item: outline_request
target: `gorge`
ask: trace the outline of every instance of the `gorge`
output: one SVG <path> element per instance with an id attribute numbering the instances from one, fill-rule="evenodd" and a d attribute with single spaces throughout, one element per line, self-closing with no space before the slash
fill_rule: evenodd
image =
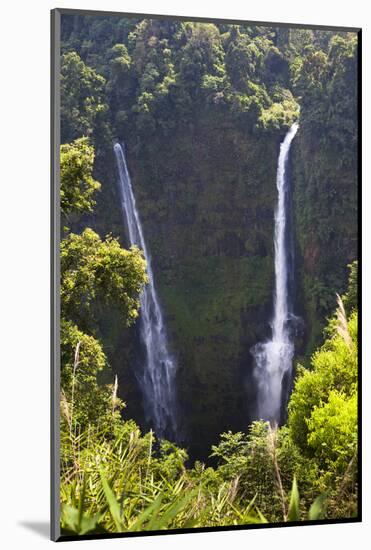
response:
<path id="1" fill-rule="evenodd" d="M 277 203 L 276 177 L 280 143 L 300 113 L 300 128 L 290 148 L 292 215 L 295 228 L 295 309 L 288 309 L 304 320 L 305 328 L 295 342 L 295 360 L 306 366 L 312 353 L 322 341 L 326 320 L 336 306 L 335 292 L 345 292 L 349 264 L 357 257 L 357 213 L 355 111 L 357 54 L 353 34 L 263 26 L 208 24 L 128 18 L 119 21 L 107 16 L 76 17 L 63 20 L 62 33 L 62 123 L 62 143 L 68 143 L 86 134 L 95 148 L 94 177 L 103 184 L 97 196 L 95 212 L 69 224 L 77 233 L 86 224 L 103 236 L 112 232 L 126 248 L 132 243 L 123 219 L 121 191 L 117 187 L 117 161 L 112 144 L 124 142 L 135 192 L 135 200 L 150 261 L 162 322 L 166 328 L 166 347 L 176 371 L 176 399 L 186 435 L 185 445 L 192 458 L 206 460 L 221 431 L 244 431 L 258 415 L 258 386 L 252 347 L 273 340 L 269 319 L 273 319 L 272 297 L 275 291 L 274 213 Z M 113 310 L 100 318 L 96 328 L 107 354 L 109 367 L 119 378 L 119 395 L 126 404 L 122 412 L 123 419 L 135 419 L 144 430 L 152 426 L 147 418 L 155 416 L 154 408 L 144 408 L 142 370 L 146 357 L 142 334 L 142 319 L 128 329 Z M 175 431 L 169 420 L 161 420 L 164 431 Z M 165 398 L 165 408 L 174 406 Z"/>
<path id="2" fill-rule="evenodd" d="M 203 528 L 216 528 L 322 520 L 358 520 L 359 393 L 358 388 L 358 158 L 357 97 L 359 36 L 357 30 L 265 23 L 195 20 L 182 18 L 68 10 L 61 16 L 60 67 L 58 86 L 61 101 L 60 202 L 60 306 L 60 405 L 59 454 L 54 465 L 59 474 L 61 529 L 66 536 Z"/>
<path id="3" fill-rule="evenodd" d="M 292 267 L 289 262 L 293 254 L 294 241 L 290 233 L 292 229 L 287 221 L 289 205 L 291 201 L 287 170 L 291 143 L 298 129 L 298 123 L 293 123 L 280 146 L 276 179 L 277 195 L 277 204 L 274 217 L 274 273 L 275 277 L 273 318 L 271 323 L 272 339 L 264 343 L 258 343 L 252 348 L 255 364 L 254 375 L 257 381 L 257 397 L 256 418 L 270 421 L 272 425 L 277 424 L 284 418 L 288 392 L 283 397 L 283 384 L 285 379 L 291 382 L 294 347 L 288 324 L 295 317 L 290 308 L 288 281 L 288 273 Z M 114 147 L 119 176 L 119 191 L 130 244 L 140 246 L 146 259 L 149 282 L 141 296 L 141 310 L 139 319 L 141 340 L 145 351 L 144 364 L 137 372 L 137 379 L 143 395 L 144 407 L 148 421 L 152 422 L 157 435 L 162 438 L 166 436 L 176 442 L 178 437 L 176 421 L 177 415 L 176 380 L 175 382 L 176 367 L 174 359 L 169 355 L 165 326 L 155 287 L 151 262 L 143 234 L 123 147 L 117 142 Z"/>

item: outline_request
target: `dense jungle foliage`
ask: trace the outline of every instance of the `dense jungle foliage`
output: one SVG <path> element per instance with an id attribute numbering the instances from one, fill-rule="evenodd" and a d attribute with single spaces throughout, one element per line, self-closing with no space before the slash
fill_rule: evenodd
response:
<path id="1" fill-rule="evenodd" d="M 150 19 L 63 15 L 61 62 L 61 316 L 61 525 L 63 534 L 85 534 L 353 517 L 357 516 L 357 190 L 357 35 L 352 33 Z M 275 176 L 279 144 L 288 127 L 299 118 L 300 130 L 294 143 L 290 171 L 293 184 L 292 222 L 295 229 L 295 273 L 292 298 L 303 323 L 296 336 L 296 373 L 285 425 L 276 428 L 256 418 L 251 346 L 269 336 L 273 281 L 273 215 L 276 199 Z M 124 141 L 171 343 L 178 362 L 177 383 L 185 437 L 177 443 L 158 439 L 144 418 L 141 396 L 135 377 L 137 319 L 140 314 L 139 294 L 148 281 L 143 253 L 136 247 L 128 248 L 115 184 L 117 176 L 112 147 L 115 140 Z"/>

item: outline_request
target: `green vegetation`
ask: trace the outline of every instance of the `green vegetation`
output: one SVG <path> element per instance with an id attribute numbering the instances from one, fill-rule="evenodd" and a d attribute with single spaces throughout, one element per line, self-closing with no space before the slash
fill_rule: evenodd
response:
<path id="1" fill-rule="evenodd" d="M 92 175 L 94 160 L 94 149 L 90 144 L 87 137 L 77 139 L 70 144 L 65 144 L 61 146 L 60 160 L 61 164 L 61 171 L 60 175 L 61 181 L 60 200 L 62 213 L 66 216 L 72 213 L 81 213 L 85 211 L 91 212 L 96 203 L 93 197 L 96 191 L 100 189 L 100 183 L 94 180 Z"/>
<path id="2" fill-rule="evenodd" d="M 143 285 L 147 280 L 145 273 L 145 262 L 141 252 L 134 246 L 128 251 L 122 248 L 118 240 L 108 235 L 104 241 L 93 231 L 87 227 L 80 236 L 71 232 L 61 243 L 61 301 L 63 313 L 70 319 L 88 326 L 94 315 L 95 310 L 103 304 L 118 304 L 127 325 L 131 324 L 138 315 L 139 301 L 138 297 Z"/>
<path id="3" fill-rule="evenodd" d="M 147 280 L 144 260 L 141 252 L 135 246 L 129 251 L 122 249 L 118 240 L 109 235 L 103 240 L 88 227 L 80 234 L 70 233 L 68 228 L 64 228 L 64 237 L 61 242 L 61 409 L 69 420 L 68 427 L 72 431 L 72 417 L 75 426 L 80 430 L 88 429 L 92 423 L 97 422 L 104 426 L 108 405 L 112 400 L 107 393 L 111 392 L 111 386 L 99 383 L 99 373 L 109 366 L 99 338 L 99 325 L 97 320 L 107 307 L 118 306 L 126 325 L 130 325 L 138 316 L 139 294 Z M 64 214 L 91 210 L 94 204 L 94 193 L 100 189 L 100 184 L 92 179 L 91 173 L 94 156 L 93 149 L 83 137 L 68 145 L 61 145 L 61 199 Z M 123 407 L 118 399 L 115 405 L 118 411 Z"/>
<path id="4" fill-rule="evenodd" d="M 117 395 L 117 379 L 110 385 L 99 384 L 99 374 L 108 365 L 100 340 L 82 331 L 73 322 L 86 326 L 95 335 L 96 320 L 91 313 L 94 302 L 104 290 L 105 301 L 118 303 L 128 325 L 137 315 L 139 293 L 145 280 L 144 261 L 138 250 L 125 251 L 112 236 L 103 241 L 89 228 L 80 235 L 70 234 L 62 240 L 62 311 L 70 320 L 62 320 L 61 335 L 61 496 L 62 508 L 61 525 L 63 534 L 79 534 L 243 524 L 354 516 L 357 509 L 357 310 L 349 305 L 355 294 L 356 264 L 352 265 L 348 293 L 343 297 L 351 312 L 348 320 L 342 301 L 338 296 L 338 309 L 329 324 L 325 344 L 312 357 L 311 371 L 301 368 L 290 400 L 288 427 L 272 428 L 264 421 L 254 422 L 245 433 L 222 433 L 218 445 L 213 446 L 211 456 L 216 466 L 208 466 L 198 461 L 188 467 L 188 453 L 167 440 L 157 441 L 152 431 L 143 435 L 134 420 L 123 421 L 120 412 L 125 405 Z M 75 186 L 76 181 L 67 178 L 63 185 Z M 92 190 L 83 186 L 87 197 Z"/>
<path id="5" fill-rule="evenodd" d="M 87 226 L 101 236 L 111 233 L 126 243 L 116 185 L 117 173 L 112 148 L 113 140 L 124 141 L 142 224 L 150 252 L 155 260 L 156 282 L 165 313 L 169 340 L 181 366 L 177 380 L 181 406 L 190 411 L 186 421 L 191 456 L 205 459 L 221 431 L 245 429 L 241 419 L 254 420 L 254 400 L 251 346 L 268 338 L 273 286 L 273 220 L 277 151 L 286 129 L 300 115 L 300 129 L 293 143 L 291 169 L 293 177 L 293 220 L 295 225 L 297 278 L 295 310 L 305 321 L 303 333 L 298 335 L 295 349 L 306 366 L 314 350 L 323 342 L 323 329 L 336 304 L 335 293 L 345 294 L 348 265 L 357 258 L 356 125 L 356 34 L 350 33 L 264 27 L 89 16 L 67 16 L 62 18 L 62 72 L 67 94 L 62 90 L 62 141 L 73 146 L 73 140 L 87 137 L 95 152 L 93 180 L 103 182 L 100 193 L 94 194 L 94 212 L 69 213 L 65 223 L 78 234 Z M 125 381 L 121 395 L 128 404 L 129 415 L 140 420 L 142 414 L 130 365 L 135 361 L 135 351 L 125 336 L 125 324 L 115 312 L 105 314 L 102 336 L 114 372 L 120 371 Z M 214 416 L 203 414 L 207 408 L 216 411 Z"/>
<path id="6" fill-rule="evenodd" d="M 97 121 L 98 117 L 107 110 L 107 106 L 103 103 L 105 82 L 104 78 L 84 63 L 76 52 L 69 52 L 62 56 L 61 65 L 61 97 L 63 98 L 61 112 L 62 141 L 66 141 L 82 135 L 90 136 L 93 132 L 93 128 Z"/>
<path id="7" fill-rule="evenodd" d="M 302 261 L 299 271 L 299 277 L 303 282 L 303 292 L 305 296 L 306 317 L 311 335 L 308 350 L 312 351 L 315 343 L 319 341 L 326 319 L 335 305 L 334 288 L 342 292 L 348 266 L 357 256 L 357 38 L 353 33 L 343 33 L 331 37 L 327 44 L 318 49 L 317 44 L 310 44 L 304 47 L 302 54 L 294 59 L 292 66 L 293 89 L 301 104 L 301 125 L 294 148 L 293 168 L 296 191 L 294 195 L 298 243 L 302 254 Z"/>
<path id="8" fill-rule="evenodd" d="M 299 375 L 290 401 L 288 427 L 273 429 L 264 421 L 254 422 L 246 433 L 223 433 L 218 445 L 213 447 L 211 455 L 216 461 L 215 468 L 196 461 L 193 467 L 186 466 L 187 453 L 170 442 L 156 440 L 152 431 L 143 436 L 134 421 L 122 421 L 119 411 L 123 404 L 116 396 L 117 386 L 88 393 L 89 402 L 69 399 L 62 393 L 62 476 L 61 480 L 62 526 L 64 533 L 113 532 L 242 524 L 324 518 L 351 517 L 357 515 L 357 421 L 356 374 L 357 340 L 355 329 L 356 312 L 347 323 L 340 301 L 336 317 L 330 321 L 331 333 L 324 345 L 312 358 L 312 369 Z M 74 359 L 86 349 L 82 363 L 88 376 L 101 356 L 87 364 L 91 346 L 98 344 L 80 338 Z M 79 415 L 99 410 L 99 415 L 83 425 Z M 343 363 L 346 348 L 352 371 L 346 375 Z M 73 391 L 75 375 L 71 364 L 69 368 L 70 381 L 64 387 L 71 385 Z M 75 343 L 71 338 L 71 353 Z"/>
<path id="9" fill-rule="evenodd" d="M 170 22 L 146 19 L 135 24 L 134 20 L 128 23 L 124 32 L 119 31 L 122 27 L 109 18 L 85 18 L 84 34 L 100 37 L 99 41 L 81 40 L 78 18 L 72 30 L 67 19 L 63 27 L 62 96 L 64 103 L 63 120 L 69 140 L 77 133 L 91 135 L 96 118 L 106 111 L 108 105 L 113 115 L 112 123 L 118 133 L 132 129 L 142 137 L 158 130 L 167 134 L 188 121 L 195 109 L 207 107 L 215 112 L 233 112 L 236 120 L 246 114 L 246 121 L 267 128 L 288 127 L 298 115 L 298 105 L 289 90 L 289 63 L 283 52 L 275 45 L 279 31 L 260 28 L 258 35 L 254 28 L 229 25 L 227 32 L 222 25 L 185 22 Z M 169 118 L 169 108 L 173 114 Z M 97 55 L 97 46 L 101 55 Z"/>
<path id="10" fill-rule="evenodd" d="M 61 202 L 63 227 L 61 247 L 61 524 L 64 535 L 355 517 L 357 513 L 357 399 L 356 126 L 356 37 L 349 33 L 90 16 L 64 16 L 62 22 L 61 128 Z M 251 346 L 267 337 L 273 285 L 273 213 L 276 197 L 274 184 L 279 143 L 287 129 L 300 115 L 300 128 L 293 146 L 293 215 L 296 233 L 297 290 L 296 311 L 305 319 L 305 335 L 299 335 L 296 347 L 300 357 L 286 425 L 276 428 L 255 419 Z M 155 434 L 142 428 L 142 412 L 130 370 L 133 354 L 129 331 L 140 314 L 139 295 L 147 280 L 143 255 L 136 247 L 126 250 L 119 199 L 115 191 L 116 173 L 112 149 L 113 138 L 125 141 L 139 209 L 156 273 L 156 283 L 164 309 L 169 337 L 179 364 L 177 382 L 187 435 L 186 450 L 168 441 L 158 441 Z"/>

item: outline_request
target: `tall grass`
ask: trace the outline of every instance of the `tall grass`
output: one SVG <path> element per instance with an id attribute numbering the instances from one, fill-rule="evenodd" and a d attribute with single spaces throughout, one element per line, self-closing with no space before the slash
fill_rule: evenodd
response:
<path id="1" fill-rule="evenodd" d="M 117 378 L 113 384 L 108 414 L 96 425 L 80 426 L 73 416 L 77 406 L 74 390 L 78 373 L 80 344 L 76 344 L 69 402 L 63 390 L 61 394 L 61 528 L 63 534 L 78 534 L 138 531 L 153 531 L 184 528 L 256 524 L 269 521 L 256 505 L 257 495 L 248 499 L 241 487 L 241 471 L 226 480 L 215 470 L 199 463 L 192 468 L 185 468 L 187 452 L 166 441 L 157 441 L 152 430 L 143 436 L 134 421 L 122 421 L 117 395 Z M 277 429 L 267 431 L 267 447 L 271 455 L 274 472 L 276 492 L 282 506 L 282 521 L 297 521 L 301 519 L 299 496 L 295 478 L 293 484 L 290 500 L 284 491 L 277 456 Z M 323 516 L 323 498 L 314 503 L 309 513 L 310 520 Z"/>
<path id="2" fill-rule="evenodd" d="M 62 453 L 61 500 L 62 504 L 61 525 L 63 534 L 79 534 L 113 532 L 146 531 L 183 528 L 257 524 L 268 521 L 255 504 L 256 497 L 247 503 L 239 496 L 239 477 L 227 482 L 222 482 L 213 476 L 212 468 L 203 468 L 201 472 L 180 467 L 176 456 L 167 456 L 168 464 L 152 432 L 143 437 L 134 423 L 127 422 L 112 432 L 94 427 L 82 432 L 77 429 L 63 431 L 61 445 Z M 287 511 L 283 514 L 282 521 L 298 521 L 300 517 L 299 495 L 295 479 Z M 310 513 L 310 519 L 320 518 L 324 507 L 318 501 Z"/>
<path id="3" fill-rule="evenodd" d="M 238 479 L 215 486 L 206 477 L 197 479 L 185 469 L 170 475 L 153 453 L 154 435 L 142 437 L 138 429 L 123 430 L 109 441 L 106 431 L 101 432 L 95 427 L 81 433 L 77 430 L 64 432 L 62 440 L 61 496 L 62 508 L 61 526 L 64 533 L 115 532 L 170 529 L 193 527 L 227 525 L 265 521 L 252 502 L 245 505 L 237 499 Z"/>

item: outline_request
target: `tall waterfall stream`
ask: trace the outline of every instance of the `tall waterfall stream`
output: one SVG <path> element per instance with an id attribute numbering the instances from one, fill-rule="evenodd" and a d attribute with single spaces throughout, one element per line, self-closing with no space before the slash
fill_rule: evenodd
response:
<path id="1" fill-rule="evenodd" d="M 287 208 L 288 202 L 288 180 L 287 169 L 291 145 L 298 129 L 298 124 L 294 123 L 287 133 L 280 147 L 276 180 L 278 195 L 277 205 L 275 211 L 274 236 L 274 259 L 275 281 L 273 319 L 271 324 L 272 332 L 271 340 L 255 345 L 252 351 L 255 361 L 254 375 L 257 381 L 258 393 L 257 397 L 258 409 L 258 416 L 274 425 L 279 423 L 282 416 L 283 392 L 283 386 L 284 378 L 291 375 L 294 351 L 294 345 L 288 321 L 295 318 L 290 305 L 288 290 L 288 257 L 292 251 L 288 249 L 292 244 L 292 240 L 288 234 L 289 229 Z"/>
<path id="2" fill-rule="evenodd" d="M 175 380 L 176 364 L 169 351 L 163 317 L 155 287 L 151 262 L 136 205 L 131 181 L 123 148 L 118 142 L 114 147 L 119 177 L 119 185 L 123 215 L 127 227 L 129 240 L 131 245 L 136 245 L 143 251 L 147 266 L 147 272 L 149 280 L 140 297 L 140 306 L 139 329 L 145 352 L 145 359 L 141 369 L 136 374 L 143 396 L 144 407 L 147 419 L 153 426 L 157 435 L 161 438 L 166 437 L 177 441 L 176 401 L 175 397 L 176 393 Z"/>

